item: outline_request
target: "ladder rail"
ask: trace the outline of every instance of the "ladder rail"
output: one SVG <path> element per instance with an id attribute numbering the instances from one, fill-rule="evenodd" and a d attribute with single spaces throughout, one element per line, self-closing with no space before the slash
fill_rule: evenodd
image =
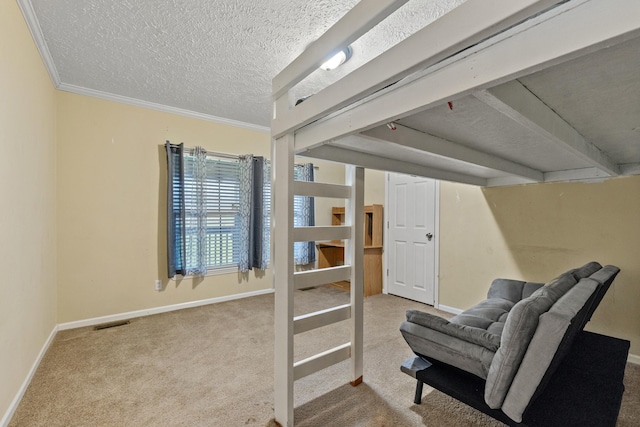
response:
<path id="1" fill-rule="evenodd" d="M 293 180 L 294 143 L 295 135 L 289 134 L 272 141 L 272 201 L 271 228 L 273 279 L 275 294 L 274 410 L 276 419 L 288 426 L 293 426 L 293 383 L 299 379 L 349 359 L 351 364 L 351 385 L 357 385 L 362 381 L 363 337 L 363 308 L 364 182 L 364 171 L 361 167 L 346 166 L 345 185 L 297 181 Z M 345 198 L 345 226 L 323 226 L 295 227 L 293 220 L 293 196 Z M 293 243 L 297 241 L 320 241 L 325 240 L 345 240 L 345 265 L 341 266 L 306 271 L 294 272 Z M 337 306 L 298 316 L 293 316 L 293 299 L 295 290 L 336 282 L 345 280 L 351 281 L 350 303 Z M 351 341 L 294 363 L 294 335 L 324 327 L 342 321 L 349 321 Z"/>
<path id="2" fill-rule="evenodd" d="M 294 380 L 297 380 L 348 359 L 351 355 L 351 344 L 350 342 L 320 353 L 300 361 L 294 364 Z"/>
<path id="3" fill-rule="evenodd" d="M 293 237 L 295 242 L 297 242 L 327 240 L 342 240 L 351 238 L 351 227 L 347 225 L 342 226 L 307 226 L 295 227 L 293 230 Z"/>
<path id="4" fill-rule="evenodd" d="M 342 281 L 350 280 L 351 276 L 351 265 L 343 265 L 334 267 L 296 272 L 294 274 L 294 288 L 297 290 Z"/>
<path id="5" fill-rule="evenodd" d="M 294 334 L 298 334 L 329 325 L 342 321 L 347 320 L 351 317 L 351 304 L 346 304 L 303 315 L 297 316 L 294 319 Z"/>

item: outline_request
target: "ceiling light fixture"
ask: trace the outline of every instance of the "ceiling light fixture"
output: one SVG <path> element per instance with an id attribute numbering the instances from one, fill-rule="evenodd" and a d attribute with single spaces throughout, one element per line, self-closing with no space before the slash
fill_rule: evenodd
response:
<path id="1" fill-rule="evenodd" d="M 334 69 L 341 65 L 345 62 L 351 57 L 352 53 L 351 47 L 347 46 L 346 48 L 339 52 L 330 59 L 321 65 L 320 68 L 324 70 L 329 71 Z"/>

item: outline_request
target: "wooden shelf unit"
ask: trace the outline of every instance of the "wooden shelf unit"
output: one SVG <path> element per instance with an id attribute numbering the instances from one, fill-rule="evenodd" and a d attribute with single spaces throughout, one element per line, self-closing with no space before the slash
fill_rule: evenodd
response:
<path id="1" fill-rule="evenodd" d="M 383 242 L 382 238 L 383 232 L 383 205 L 373 205 L 364 206 L 364 297 L 382 293 L 382 256 Z M 318 268 L 323 268 L 344 265 L 344 242 L 339 240 L 328 242 L 321 242 L 317 243 L 318 251 Z M 332 225 L 342 225 L 344 220 L 345 207 L 332 207 Z M 343 290 L 349 290 L 349 281 L 335 282 L 331 284 Z"/>

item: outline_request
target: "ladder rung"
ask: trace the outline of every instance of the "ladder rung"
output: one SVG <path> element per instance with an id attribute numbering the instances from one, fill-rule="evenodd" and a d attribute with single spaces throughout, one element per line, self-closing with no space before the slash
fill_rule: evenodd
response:
<path id="1" fill-rule="evenodd" d="M 303 271 L 294 273 L 294 288 L 295 290 L 306 288 L 342 281 L 350 280 L 351 268 L 348 264 L 341 266 L 331 267 L 319 269 Z"/>
<path id="2" fill-rule="evenodd" d="M 347 304 L 295 317 L 294 318 L 294 334 L 298 334 L 321 327 L 330 325 L 350 318 L 351 314 L 351 304 Z"/>
<path id="3" fill-rule="evenodd" d="M 293 230 L 293 238 L 295 242 L 315 241 L 320 240 L 336 240 L 349 239 L 351 236 L 351 226 L 312 226 L 310 227 L 295 227 Z"/>
<path id="4" fill-rule="evenodd" d="M 342 345 L 318 354 L 298 362 L 294 363 L 294 380 L 297 380 L 345 360 L 349 358 L 351 354 L 351 343 L 347 343 Z"/>
<path id="5" fill-rule="evenodd" d="M 340 198 L 345 199 L 349 198 L 351 194 L 351 186 L 313 182 L 301 181 L 294 181 L 294 195 L 313 197 Z"/>

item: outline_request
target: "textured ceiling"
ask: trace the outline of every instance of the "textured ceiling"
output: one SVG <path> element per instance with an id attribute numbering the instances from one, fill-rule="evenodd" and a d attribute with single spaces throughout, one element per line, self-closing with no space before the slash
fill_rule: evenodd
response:
<path id="1" fill-rule="evenodd" d="M 62 89 L 101 96 L 111 95 L 188 111 L 213 120 L 219 118 L 256 126 L 268 127 L 270 123 L 272 78 L 352 7 L 358 0 L 221 0 L 217 1 L 159 0 L 18 0 L 22 5 L 35 12 L 35 20 L 27 20 L 36 34 L 40 32 L 50 56 L 48 64 Z M 353 44 L 353 58 L 339 69 L 332 72 L 318 70 L 294 89 L 297 97 L 312 94 L 452 9 L 465 0 L 411 0 L 379 26 Z"/>

